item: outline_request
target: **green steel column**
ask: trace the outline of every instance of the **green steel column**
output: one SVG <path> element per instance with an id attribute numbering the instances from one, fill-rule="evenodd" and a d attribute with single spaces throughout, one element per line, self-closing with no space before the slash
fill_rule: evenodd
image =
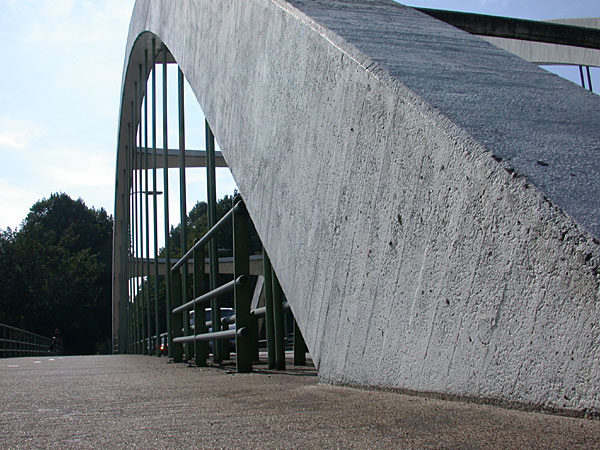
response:
<path id="1" fill-rule="evenodd" d="M 182 304 L 182 295 L 181 290 L 182 286 L 181 279 L 181 269 L 172 274 L 172 308 L 174 309 Z M 172 315 L 172 325 L 173 327 L 172 331 L 173 337 L 178 337 L 182 335 L 183 323 L 183 313 Z M 183 362 L 183 345 L 179 343 L 172 343 L 172 355 L 174 362 Z"/>
<path id="2" fill-rule="evenodd" d="M 132 125 L 130 131 L 130 143 L 128 159 L 128 170 L 129 174 L 128 179 L 129 196 L 128 201 L 129 212 L 128 233 L 128 302 L 129 328 L 129 353 L 134 354 L 135 350 L 136 331 L 135 324 L 135 317 L 133 304 L 134 292 L 134 248 L 133 244 L 134 222 L 134 169 L 135 139 L 133 130 L 135 125 L 134 114 L 134 102 L 131 102 Z"/>
<path id="3" fill-rule="evenodd" d="M 148 63 L 148 51 L 146 48 L 145 53 L 144 78 L 144 142 L 145 152 L 144 171 L 145 179 L 144 183 L 145 191 L 145 232 L 146 244 L 145 253 L 146 257 L 145 262 L 146 268 L 145 272 L 146 276 L 145 293 L 146 315 L 147 325 L 147 342 L 145 342 L 145 349 L 148 354 L 152 354 L 150 347 L 152 339 L 152 332 L 150 292 L 150 285 L 149 281 L 150 271 L 150 242 L 149 197 L 150 193 L 149 184 L 149 163 L 148 140 L 148 104 L 147 85 Z"/>
<path id="4" fill-rule="evenodd" d="M 284 321 L 282 305 L 283 299 L 283 292 L 280 284 L 274 270 L 272 270 L 273 310 L 274 319 L 275 363 L 277 370 L 285 370 L 286 366 L 285 355 L 285 344 Z"/>
<path id="5" fill-rule="evenodd" d="M 133 302 L 135 325 L 135 352 L 139 354 L 141 349 L 140 344 L 141 334 L 139 316 L 138 277 L 139 275 L 139 267 L 137 259 L 138 255 L 138 193 L 139 189 L 138 184 L 139 179 L 138 174 L 139 173 L 138 166 L 139 157 L 138 146 L 138 132 L 139 124 L 137 110 L 137 101 L 138 97 L 137 88 L 137 82 L 134 82 L 135 99 L 133 104 L 134 118 L 134 127 L 133 168 L 134 185 L 133 194 L 133 230 L 132 234 L 133 242 L 133 250 L 132 254 L 133 262 Z"/>
<path id="6" fill-rule="evenodd" d="M 306 345 L 300 330 L 297 323 L 296 319 L 294 317 L 293 324 L 294 341 L 293 346 L 293 364 L 297 366 L 302 366 L 306 365 Z"/>
<path id="7" fill-rule="evenodd" d="M 268 360 L 268 369 L 275 369 L 276 365 L 275 350 L 274 318 L 273 314 L 272 277 L 272 267 L 267 253 L 263 248 L 263 266 L 264 282 L 265 304 L 266 314 L 265 319 Z"/>
<path id="8" fill-rule="evenodd" d="M 124 353 L 125 333 L 126 322 L 125 315 L 125 303 L 127 295 L 126 284 L 127 275 L 126 270 L 127 258 L 125 242 L 126 238 L 126 229 L 127 211 L 126 200 L 128 196 L 128 192 L 126 186 L 127 170 L 126 167 L 123 171 L 123 179 L 125 186 L 123 190 L 124 192 L 121 196 L 121 203 L 122 207 L 121 218 L 121 229 L 120 233 L 121 239 L 120 244 L 120 269 L 119 278 L 120 282 L 119 303 L 119 319 L 118 342 L 118 350 L 120 354 Z M 125 146 L 125 152 L 127 155 L 128 146 Z M 113 345 L 113 352 L 114 350 L 114 343 Z"/>
<path id="9" fill-rule="evenodd" d="M 156 337 L 155 344 L 155 355 L 161 357 L 160 346 L 160 331 L 158 295 L 159 288 L 158 279 L 159 281 L 158 258 L 158 236 L 157 199 L 158 195 L 157 178 L 156 132 L 156 41 L 153 37 L 152 42 L 152 144 L 153 190 L 154 194 L 153 199 L 153 226 L 154 248 L 154 300 L 155 322 L 155 331 Z"/>
<path id="10" fill-rule="evenodd" d="M 130 291 L 129 289 L 131 276 L 130 265 L 130 246 L 131 206 L 130 202 L 131 190 L 131 166 L 130 162 L 131 148 L 131 123 L 128 123 L 128 144 L 126 148 L 125 167 L 125 184 L 124 191 L 126 192 L 124 208 L 125 208 L 124 223 L 124 235 L 123 233 L 125 259 L 124 264 L 125 275 L 124 292 L 124 304 L 123 306 L 126 326 L 124 330 L 123 353 L 130 353 L 131 323 L 129 312 L 129 301 Z"/>
<path id="11" fill-rule="evenodd" d="M 236 197 L 234 208 L 233 223 L 234 278 L 236 281 L 240 277 L 249 278 L 249 251 L 248 214 L 244 204 L 240 197 Z M 250 306 L 252 293 L 250 291 L 250 284 L 247 282 L 240 285 L 235 284 L 234 293 L 234 304 L 236 319 L 236 330 L 243 328 L 252 329 L 252 319 L 250 312 Z M 243 337 L 236 335 L 236 364 L 238 372 L 245 373 L 252 371 L 252 362 L 254 358 L 254 348 L 251 336 L 247 336 Z"/>
<path id="12" fill-rule="evenodd" d="M 142 164 L 142 157 L 141 150 L 143 146 L 142 119 L 142 98 L 143 66 L 139 63 L 139 95 L 137 99 L 136 109 L 139 113 L 138 118 L 139 128 L 137 153 L 138 163 L 138 197 L 139 212 L 138 223 L 139 229 L 138 256 L 139 276 L 137 284 L 138 290 L 140 330 L 141 330 L 140 353 L 147 354 L 147 348 L 145 344 L 147 332 L 145 318 L 144 292 L 143 288 L 144 272 L 144 248 L 143 244 L 144 240 L 143 228 L 143 187 Z"/>
<path id="13" fill-rule="evenodd" d="M 204 282 L 204 253 L 203 248 L 195 248 L 193 252 L 193 297 L 196 298 L 205 293 Z M 195 303 L 194 310 L 195 323 L 194 334 L 203 334 L 207 332 L 204 308 L 204 304 Z M 194 346 L 195 364 L 198 366 L 207 366 L 208 347 L 207 342 L 203 342 L 195 341 Z M 197 240 L 193 241 L 195 245 Z"/>
<path id="14" fill-rule="evenodd" d="M 133 121 L 128 124 L 128 147 L 126 155 L 126 169 L 127 173 L 125 190 L 127 193 L 127 220 L 126 224 L 127 254 L 126 266 L 127 272 L 127 302 L 126 307 L 127 321 L 127 353 L 130 353 L 131 325 L 132 324 L 129 305 L 130 299 L 131 271 L 131 257 L 130 259 L 131 251 L 131 239 L 130 235 L 131 225 L 131 167 L 130 160 L 132 151 L 131 140 L 131 128 Z"/>
<path id="15" fill-rule="evenodd" d="M 185 175 L 186 169 L 185 138 L 184 90 L 184 78 L 183 73 L 179 67 L 178 72 L 178 107 L 179 141 L 179 170 L 180 192 L 180 215 L 181 237 L 180 243 L 181 249 L 181 255 L 185 254 L 187 250 L 187 218 L 186 195 L 186 179 Z M 186 261 L 183 265 L 181 270 L 182 278 L 181 288 L 182 302 L 184 303 L 188 301 L 187 297 L 188 279 L 188 262 Z M 183 311 L 183 316 L 185 335 L 190 335 L 189 324 L 189 315 L 187 311 Z M 191 344 L 186 342 L 184 346 L 186 360 L 190 358 L 192 349 Z"/>
<path id="16" fill-rule="evenodd" d="M 205 121 L 206 158 L 207 178 L 208 229 L 212 228 L 217 222 L 216 204 L 215 139 L 208 122 L 209 121 Z M 218 287 L 219 273 L 217 240 L 212 238 L 208 244 L 209 262 L 209 287 L 211 291 Z M 220 331 L 221 327 L 220 298 L 211 299 L 211 312 L 212 328 L 213 332 Z M 213 359 L 215 363 L 221 362 L 223 359 L 221 341 L 213 341 Z"/>
<path id="17" fill-rule="evenodd" d="M 163 171 L 164 209 L 164 224 L 165 246 L 165 292 L 166 314 L 168 353 L 168 357 L 172 357 L 172 340 L 173 336 L 172 331 L 172 317 L 171 294 L 172 290 L 171 281 L 171 259 L 169 233 L 170 231 L 169 208 L 169 187 L 168 172 L 169 168 L 168 157 L 168 152 L 167 101 L 168 94 L 167 85 L 167 78 L 168 58 L 166 45 L 162 44 L 162 55 L 163 53 L 162 102 L 163 147 L 164 157 Z"/>

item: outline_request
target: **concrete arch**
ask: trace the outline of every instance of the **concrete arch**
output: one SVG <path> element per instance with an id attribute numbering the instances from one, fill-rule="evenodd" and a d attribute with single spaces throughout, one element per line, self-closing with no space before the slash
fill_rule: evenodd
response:
<path id="1" fill-rule="evenodd" d="M 131 88 L 144 43 L 153 34 L 165 42 L 185 74 L 214 131 L 307 342 L 322 379 L 328 382 L 443 393 L 560 409 L 600 412 L 599 310 L 600 166 L 597 159 L 600 140 L 596 119 L 600 110 L 599 98 L 489 44 L 416 11 L 390 1 L 212 0 L 177 2 L 138 0 L 132 17 L 123 74 L 123 96 Z M 119 209 L 123 138 L 130 112 L 125 98 L 122 102 L 117 169 L 116 215 Z"/>

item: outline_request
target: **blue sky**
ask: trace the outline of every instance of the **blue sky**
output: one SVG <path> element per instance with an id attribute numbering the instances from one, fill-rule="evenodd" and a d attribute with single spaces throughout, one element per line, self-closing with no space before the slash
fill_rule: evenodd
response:
<path id="1" fill-rule="evenodd" d="M 83 198 L 88 206 L 101 207 L 113 214 L 116 139 L 121 77 L 126 37 L 134 0 L 0 0 L 0 53 L 5 63 L 0 75 L 0 229 L 17 227 L 34 202 L 55 192 L 65 192 L 73 198 Z M 503 0 L 467 0 L 445 1 L 429 0 L 406 3 L 411 5 L 535 19 L 571 17 L 600 17 L 600 2 L 596 0 L 545 1 Z M 203 148 L 203 131 L 201 113 L 187 90 L 187 141 L 190 148 Z M 188 208 L 204 196 L 204 180 L 201 171 L 188 174 L 188 180 L 196 183 L 188 194 Z M 233 190 L 233 181 L 222 172 L 219 176 L 220 196 Z M 594 84 L 600 88 L 600 71 L 594 69 Z M 170 144 L 176 145 L 175 133 L 170 133 Z M 572 76 L 577 80 L 579 72 L 573 67 Z M 179 216 L 174 211 L 170 217 Z"/>

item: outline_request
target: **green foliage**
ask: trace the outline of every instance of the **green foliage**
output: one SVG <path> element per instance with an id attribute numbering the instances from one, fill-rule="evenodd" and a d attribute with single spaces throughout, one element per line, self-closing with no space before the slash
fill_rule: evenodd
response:
<path id="1" fill-rule="evenodd" d="M 0 233 L 0 264 L 3 269 L 5 282 L 0 285 L 0 322 L 15 326 L 47 336 L 52 336 L 54 328 L 60 328 L 67 354 L 94 354 L 110 336 L 111 313 L 112 218 L 103 210 L 89 209 L 81 199 L 73 200 L 64 193 L 57 193 L 34 204 L 18 231 L 7 230 Z"/>

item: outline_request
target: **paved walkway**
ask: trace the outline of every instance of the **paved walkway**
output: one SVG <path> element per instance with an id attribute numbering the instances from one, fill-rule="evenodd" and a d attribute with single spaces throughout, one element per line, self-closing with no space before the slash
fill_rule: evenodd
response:
<path id="1" fill-rule="evenodd" d="M 319 385 L 313 369 L 292 368 L 284 373 L 274 373 L 263 370 L 252 374 L 238 374 L 219 368 L 196 368 L 168 363 L 166 359 L 146 356 L 91 356 L 84 357 L 0 359 L 0 449 L 84 448 L 197 449 L 392 449 L 449 448 L 458 449 L 503 448 L 525 449 L 544 448 L 600 448 L 600 421 L 510 410 L 497 407 L 415 397 L 387 392 L 377 392 Z"/>

